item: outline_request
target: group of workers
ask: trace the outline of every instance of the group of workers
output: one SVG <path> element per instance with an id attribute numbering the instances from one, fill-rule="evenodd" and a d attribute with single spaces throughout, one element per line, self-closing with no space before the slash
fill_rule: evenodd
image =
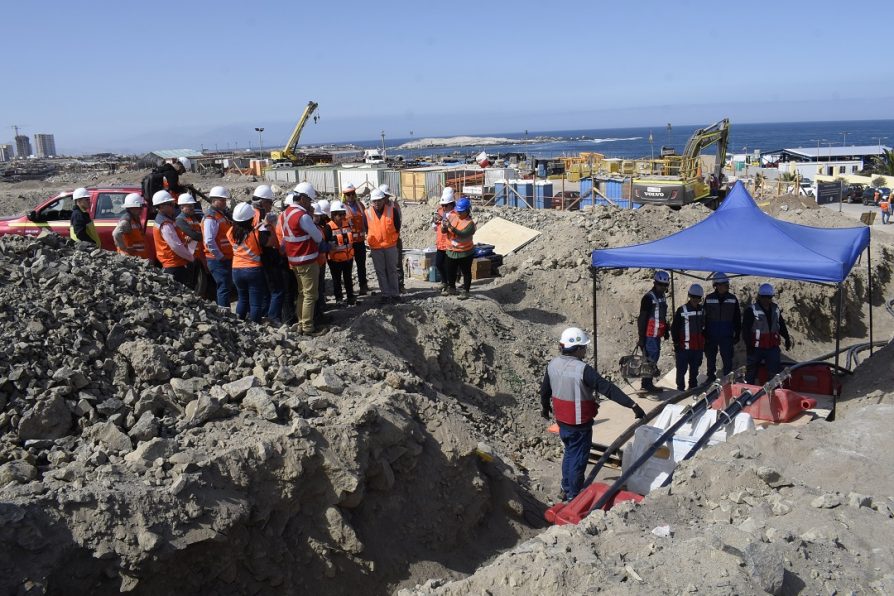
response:
<path id="1" fill-rule="evenodd" d="M 326 323 L 324 286 L 326 267 L 330 272 L 336 306 L 357 304 L 354 288 L 354 264 L 357 270 L 358 293 L 361 297 L 369 293 L 366 267 L 367 247 L 372 258 L 382 303 L 398 303 L 405 289 L 402 263 L 401 210 L 387 184 L 371 190 L 369 208 L 362 203 L 353 184 L 342 188 L 342 200 L 319 199 L 311 182 L 301 182 L 284 197 L 282 213 L 274 213 L 274 192 L 268 184 L 255 188 L 250 202 L 240 202 L 229 212 L 230 192 L 225 186 L 215 186 L 206 195 L 210 206 L 200 213 L 192 187 L 169 187 L 154 192 L 150 200 L 155 212 L 153 235 L 156 258 L 165 272 L 184 285 L 193 286 L 202 262 L 215 286 L 216 304 L 229 309 L 231 287 L 237 292 L 236 315 L 260 323 L 265 317 L 272 326 L 297 322 L 302 333 L 318 335 Z M 442 195 L 436 223 L 436 237 L 443 294 L 456 294 L 456 278 L 461 271 L 464 283 L 461 298 L 468 297 L 474 248 L 473 237 L 475 227 L 468 198 L 455 199 L 453 188 L 447 187 Z M 124 197 L 124 212 L 114 230 L 113 239 L 118 253 L 148 259 L 142 215 L 145 202 L 140 193 L 130 193 Z M 89 214 L 89 191 L 80 188 L 75 190 L 71 232 L 72 238 L 101 245 Z"/>
<path id="2" fill-rule="evenodd" d="M 781 370 L 781 344 L 784 339 L 785 349 L 791 349 L 792 341 L 778 305 L 773 300 L 776 292 L 770 283 L 760 284 L 756 301 L 742 311 L 737 298 L 730 291 L 730 280 L 724 273 L 715 272 L 709 277 L 715 290 L 705 297 L 703 286 L 696 283 L 689 287 L 686 303 L 678 307 L 668 327 L 666 293 L 670 283 L 670 275 L 665 271 L 657 271 L 654 276 L 652 289 L 642 297 L 638 319 L 638 345 L 651 362 L 658 364 L 662 340 L 672 340 L 676 361 L 676 385 L 678 390 L 697 387 L 698 374 L 703 358 L 707 359 L 707 377 L 709 382 L 717 379 L 717 354 L 721 357 L 724 376 L 733 371 L 733 353 L 735 344 L 744 340 L 747 357 L 746 366 L 746 382 L 752 384 L 757 380 L 759 368 L 764 365 L 770 378 Z M 651 377 L 643 377 L 641 389 L 648 392 L 658 391 Z"/>

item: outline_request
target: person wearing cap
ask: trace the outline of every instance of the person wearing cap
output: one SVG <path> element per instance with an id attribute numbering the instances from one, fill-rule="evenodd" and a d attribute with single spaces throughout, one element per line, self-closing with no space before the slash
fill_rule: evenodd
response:
<path id="1" fill-rule="evenodd" d="M 261 258 L 263 244 L 259 234 L 258 226 L 253 224 L 254 210 L 251 204 L 242 201 L 234 210 L 232 227 L 227 231 L 227 236 L 233 249 L 232 271 L 233 281 L 238 293 L 236 312 L 237 317 L 243 320 L 247 318 L 253 322 L 259 323 L 262 317 L 265 297 L 267 292 L 267 285 Z"/>
<path id="2" fill-rule="evenodd" d="M 599 408 L 595 395 L 596 391 L 620 405 L 632 409 L 635 417 L 639 419 L 645 418 L 645 412 L 617 386 L 604 378 L 591 366 L 583 361 L 591 338 L 580 328 L 569 327 L 562 332 L 559 342 L 559 354 L 549 362 L 540 389 L 541 416 L 548 420 L 552 411 L 559 426 L 559 434 L 564 446 L 560 499 L 564 501 L 574 499 L 583 488 L 584 472 L 592 446 L 593 424 Z"/>
<path id="3" fill-rule="evenodd" d="M 274 326 L 279 326 L 282 322 L 282 314 L 285 289 L 285 281 L 282 271 L 282 259 L 280 255 L 278 237 L 275 232 L 277 217 L 272 211 L 274 202 L 274 193 L 270 185 L 259 185 L 253 193 L 252 204 L 254 211 L 253 222 L 258 231 L 262 247 L 262 263 L 266 280 L 267 289 L 264 302 L 265 306 L 264 311 L 269 323 Z"/>
<path id="4" fill-rule="evenodd" d="M 308 334 L 319 334 L 314 324 L 314 314 L 318 288 L 319 265 L 317 259 L 320 253 L 320 244 L 324 242 L 323 235 L 314 223 L 311 213 L 311 203 L 316 197 L 316 192 L 311 183 L 303 182 L 295 186 L 293 202 L 286 210 L 280 221 L 284 253 L 296 279 L 297 284 L 296 307 L 296 316 L 302 332 Z"/>
<path id="5" fill-rule="evenodd" d="M 454 189 L 448 186 L 444 188 L 439 202 L 439 206 L 432 218 L 432 227 L 435 231 L 436 235 L 436 247 L 435 266 L 441 278 L 441 294 L 449 294 L 448 279 L 446 265 L 446 253 L 450 246 L 450 243 L 446 233 L 442 230 L 442 224 L 455 207 L 455 198 Z"/>
<path id="6" fill-rule="evenodd" d="M 717 356 L 719 352 L 723 367 L 722 371 L 723 375 L 729 375 L 733 369 L 733 362 L 734 346 L 740 340 L 741 326 L 741 314 L 739 302 L 735 295 L 729 292 L 729 279 L 724 273 L 716 272 L 710 276 L 714 290 L 706 296 L 704 308 L 706 325 L 705 334 L 705 352 L 708 382 L 713 382 L 717 377 Z"/>
<path id="7" fill-rule="evenodd" d="M 215 186 L 209 192 L 210 207 L 202 219 L 203 240 L 205 260 L 209 271 L 216 285 L 216 305 L 229 308 L 230 302 L 230 292 L 232 276 L 232 267 L 233 249 L 227 235 L 231 225 L 229 216 L 227 212 L 227 202 L 230 197 L 229 190 L 222 186 Z"/>
<path id="8" fill-rule="evenodd" d="M 354 241 L 353 249 L 358 281 L 359 295 L 363 296 L 368 293 L 368 287 L 366 261 L 367 252 L 366 245 L 367 222 L 365 213 L 366 207 L 357 197 L 356 189 L 353 184 L 348 184 L 342 189 L 343 201 L 352 230 Z"/>
<path id="9" fill-rule="evenodd" d="M 76 241 L 95 244 L 97 248 L 101 248 L 101 242 L 97 231 L 89 213 L 90 205 L 90 192 L 85 188 L 77 188 L 73 193 L 74 206 L 70 221 L 70 237 Z"/>
<path id="10" fill-rule="evenodd" d="M 144 203 L 143 199 L 139 193 L 130 193 L 125 196 L 123 206 L 125 210 L 112 233 L 113 241 L 116 247 L 116 251 L 121 254 L 143 258 L 148 258 L 148 253 L 145 241 L 145 229 L 142 222 L 142 214 Z"/>
<path id="11" fill-rule="evenodd" d="M 698 384 L 698 371 L 703 359 L 705 340 L 705 312 L 701 302 L 704 295 L 704 290 L 700 284 L 692 284 L 688 291 L 688 302 L 676 309 L 671 326 L 671 336 L 673 340 L 676 359 L 676 385 L 678 390 L 682 391 L 686 389 L 686 374 L 688 369 L 689 377 L 688 389 L 694 389 Z"/>
<path id="12" fill-rule="evenodd" d="M 333 201 L 330 207 L 330 213 L 331 219 L 328 224 L 332 238 L 328 255 L 328 263 L 333 282 L 333 288 L 336 304 L 340 306 L 345 304 L 343 296 L 346 292 L 348 305 L 356 304 L 353 287 L 352 273 L 354 256 L 353 252 L 354 240 L 352 226 L 347 217 L 345 205 L 340 201 Z"/>
<path id="13" fill-rule="evenodd" d="M 456 285 L 459 271 L 463 274 L 463 286 L 459 299 L 468 299 L 472 278 L 471 270 L 474 257 L 474 243 L 473 236 L 477 227 L 470 214 L 472 204 L 468 198 L 463 197 L 456 202 L 454 210 L 448 213 L 441 223 L 441 231 L 447 237 L 446 252 L 447 293 L 454 296 L 457 292 Z"/>
<path id="14" fill-rule="evenodd" d="M 385 193 L 381 189 L 375 188 L 370 195 L 371 205 L 366 211 L 366 216 L 368 228 L 367 239 L 379 286 L 384 302 L 400 302 L 399 281 L 398 277 L 399 263 L 398 240 L 401 223 L 400 211 L 387 201 Z"/>
<path id="15" fill-rule="evenodd" d="M 667 323 L 667 304 L 665 296 L 670 283 L 670 277 L 668 272 L 659 270 L 653 275 L 653 288 L 642 297 L 639 315 L 637 320 L 638 336 L 638 346 L 649 360 L 657 365 L 660 355 L 661 339 L 669 339 L 670 335 Z M 641 383 L 641 389 L 648 392 L 654 392 L 658 391 L 651 377 L 643 377 Z"/>
<path id="16" fill-rule="evenodd" d="M 397 268 L 398 286 L 400 294 L 405 293 L 405 284 L 404 271 L 402 262 L 403 252 L 403 244 L 399 228 L 398 230 L 397 251 L 398 259 Z M 385 196 L 386 204 L 391 205 L 397 214 L 399 219 L 401 218 L 401 208 L 387 184 L 381 184 L 378 188 Z"/>
<path id="17" fill-rule="evenodd" d="M 742 338 L 745 343 L 747 357 L 746 364 L 746 383 L 754 385 L 757 380 L 759 367 L 764 364 L 767 370 L 767 378 L 771 378 L 781 371 L 781 361 L 780 338 L 784 339 L 786 349 L 790 350 L 793 344 L 779 307 L 773 300 L 776 292 L 771 284 L 765 283 L 759 286 L 757 301 L 744 310 L 742 321 Z"/>
<path id="18" fill-rule="evenodd" d="M 184 286 L 189 286 L 191 281 L 189 265 L 194 261 L 194 254 L 186 245 L 183 233 L 175 226 L 175 201 L 172 195 L 163 189 L 153 195 L 152 202 L 157 212 L 153 233 L 156 252 L 156 256 L 164 271 Z"/>

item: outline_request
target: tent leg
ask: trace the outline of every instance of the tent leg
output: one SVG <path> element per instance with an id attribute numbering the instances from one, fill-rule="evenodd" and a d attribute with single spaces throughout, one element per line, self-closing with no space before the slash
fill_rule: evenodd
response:
<path id="1" fill-rule="evenodd" d="M 598 325 L 597 302 L 597 298 L 598 274 L 596 268 L 590 268 L 592 280 L 592 313 L 593 333 L 594 335 L 592 340 L 593 348 L 593 365 L 594 369 L 598 370 Z"/>
<path id="2" fill-rule="evenodd" d="M 840 361 L 841 320 L 843 297 L 843 288 L 841 282 L 838 285 L 837 307 L 836 320 L 836 331 L 835 354 L 835 364 L 838 368 Z M 837 396 L 833 394 L 833 406 L 827 420 L 831 421 L 835 420 L 837 405 Z"/>
<path id="3" fill-rule="evenodd" d="M 675 294 L 674 289 L 675 285 L 674 278 L 674 273 L 672 269 L 670 272 L 670 292 L 671 304 L 670 313 L 676 313 L 675 300 Z"/>
<path id="4" fill-rule="evenodd" d="M 867 245 L 867 264 L 868 286 L 869 320 L 869 329 L 870 351 L 870 355 L 872 355 L 874 351 L 873 344 L 874 337 L 873 328 L 873 314 L 872 305 L 873 293 L 871 259 L 871 243 Z"/>

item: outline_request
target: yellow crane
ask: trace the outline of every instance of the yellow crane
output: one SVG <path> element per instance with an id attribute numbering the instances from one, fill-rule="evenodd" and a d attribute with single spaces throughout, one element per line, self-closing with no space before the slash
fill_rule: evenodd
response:
<path id="1" fill-rule="evenodd" d="M 313 101 L 309 101 L 284 147 L 281 151 L 271 151 L 271 159 L 275 162 L 282 162 L 286 161 L 297 165 L 305 163 L 308 161 L 307 157 L 297 153 L 297 147 L 301 133 L 307 122 L 319 105 Z"/>

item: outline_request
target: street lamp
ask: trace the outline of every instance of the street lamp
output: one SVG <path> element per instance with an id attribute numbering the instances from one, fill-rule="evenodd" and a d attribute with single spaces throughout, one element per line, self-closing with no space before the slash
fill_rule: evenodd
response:
<path id="1" fill-rule="evenodd" d="M 848 133 L 847 131 L 843 131 L 839 134 L 842 134 L 843 138 L 843 142 L 842 145 L 843 147 L 846 146 L 846 137 Z"/>
<path id="2" fill-rule="evenodd" d="M 883 136 L 880 136 L 876 137 L 871 137 L 877 140 L 878 146 L 878 154 L 881 155 L 882 153 L 881 144 L 881 140 L 885 140 L 889 137 Z"/>
<path id="3" fill-rule="evenodd" d="M 263 151 L 262 134 L 265 129 L 262 127 L 255 127 L 254 130 L 258 133 L 259 141 L 259 147 L 260 157 L 263 158 Z"/>

